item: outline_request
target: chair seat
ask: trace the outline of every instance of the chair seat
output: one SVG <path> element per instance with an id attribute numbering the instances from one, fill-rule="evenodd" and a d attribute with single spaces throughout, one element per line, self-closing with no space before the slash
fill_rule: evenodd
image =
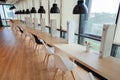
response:
<path id="1" fill-rule="evenodd" d="M 42 44 L 42 42 L 41 41 L 36 39 L 37 40 L 35 40 L 37 44 Z"/>
<path id="2" fill-rule="evenodd" d="M 43 44 L 38 38 L 35 34 L 31 33 L 32 34 L 34 38 L 36 43 L 39 44 Z"/>

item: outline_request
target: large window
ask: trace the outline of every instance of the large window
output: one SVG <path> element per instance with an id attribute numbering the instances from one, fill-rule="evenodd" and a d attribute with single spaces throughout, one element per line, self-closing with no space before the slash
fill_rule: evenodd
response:
<path id="1" fill-rule="evenodd" d="M 0 13 L 2 21 L 3 26 L 9 26 L 9 20 L 14 18 L 14 10 L 10 10 L 8 9 L 12 6 L 8 4 L 1 4 L 0 7 Z"/>
<path id="2" fill-rule="evenodd" d="M 87 41 L 91 42 L 92 48 L 98 51 L 99 51 L 100 46 L 100 42 L 102 33 L 103 24 L 115 24 L 117 13 L 119 4 L 119 0 L 92 0 L 91 4 L 91 8 L 89 17 L 88 18 L 87 25 L 85 26 L 84 33 L 82 33 L 83 35 L 88 37 L 90 38 L 86 38 L 82 39 L 83 41 L 83 42 L 87 40 Z"/>
<path id="3" fill-rule="evenodd" d="M 1 19 L 5 19 L 4 10 L 3 12 L 3 7 L 4 6 L 0 5 L 0 11 Z"/>
<path id="4" fill-rule="evenodd" d="M 13 14 L 14 10 L 12 10 L 8 9 L 12 6 L 10 5 L 5 5 L 3 6 L 5 10 L 6 19 L 13 19 L 14 17 L 14 12 Z"/>

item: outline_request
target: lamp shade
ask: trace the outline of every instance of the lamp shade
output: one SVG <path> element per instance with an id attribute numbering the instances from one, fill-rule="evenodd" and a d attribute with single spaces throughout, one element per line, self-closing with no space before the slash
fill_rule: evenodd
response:
<path id="1" fill-rule="evenodd" d="M 12 7 L 10 7 L 9 10 L 12 10 Z"/>
<path id="2" fill-rule="evenodd" d="M 17 8 L 13 5 L 14 6 L 12 6 L 8 9 L 12 10 Z"/>
<path id="3" fill-rule="evenodd" d="M 75 6 L 73 10 L 73 14 L 85 14 L 89 11 L 87 11 L 87 6 L 84 4 L 84 0 L 78 0 L 77 5 Z"/>
<path id="4" fill-rule="evenodd" d="M 29 12 L 33 13 L 37 13 L 36 9 L 34 8 L 36 7 L 32 7 L 31 11 Z"/>
<path id="5" fill-rule="evenodd" d="M 39 10 L 38 8 L 38 13 L 45 13 L 45 10 L 43 6 L 40 6 Z"/>
<path id="6" fill-rule="evenodd" d="M 54 3 L 50 11 L 50 13 L 60 13 L 60 12 L 59 8 L 58 8 L 56 3 Z"/>
<path id="7" fill-rule="evenodd" d="M 25 14 L 25 10 L 23 9 L 21 13 L 21 14 Z"/>
<path id="8" fill-rule="evenodd" d="M 19 14 L 22 14 L 22 11 L 20 9 Z"/>
<path id="9" fill-rule="evenodd" d="M 27 14 L 30 14 L 29 8 L 28 10 L 27 8 L 25 13 Z"/>
<path id="10" fill-rule="evenodd" d="M 19 14 L 19 11 L 15 11 L 15 14 Z"/>

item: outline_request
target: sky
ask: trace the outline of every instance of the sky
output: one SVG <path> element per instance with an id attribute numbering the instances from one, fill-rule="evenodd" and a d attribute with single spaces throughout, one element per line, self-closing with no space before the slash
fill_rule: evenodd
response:
<path id="1" fill-rule="evenodd" d="M 92 5 L 91 10 L 92 14 L 94 12 L 102 12 L 113 13 L 117 13 L 120 0 L 92 0 Z"/>

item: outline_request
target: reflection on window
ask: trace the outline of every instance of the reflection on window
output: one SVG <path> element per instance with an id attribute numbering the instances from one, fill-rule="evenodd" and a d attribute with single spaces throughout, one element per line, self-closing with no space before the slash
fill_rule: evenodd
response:
<path id="1" fill-rule="evenodd" d="M 116 58 L 119 58 L 120 60 L 120 47 L 118 47 L 117 54 L 116 53 Z"/>
<path id="2" fill-rule="evenodd" d="M 116 19 L 118 9 L 119 1 L 120 0 L 92 0 L 91 10 L 91 14 L 90 14 L 87 26 L 85 30 L 85 33 L 92 34 L 100 36 L 102 35 L 102 30 L 103 24 L 114 24 Z"/>
<path id="3" fill-rule="evenodd" d="M 4 6 L 0 5 L 0 11 L 1 19 L 5 19 L 4 10 L 3 12 L 3 7 Z"/>

